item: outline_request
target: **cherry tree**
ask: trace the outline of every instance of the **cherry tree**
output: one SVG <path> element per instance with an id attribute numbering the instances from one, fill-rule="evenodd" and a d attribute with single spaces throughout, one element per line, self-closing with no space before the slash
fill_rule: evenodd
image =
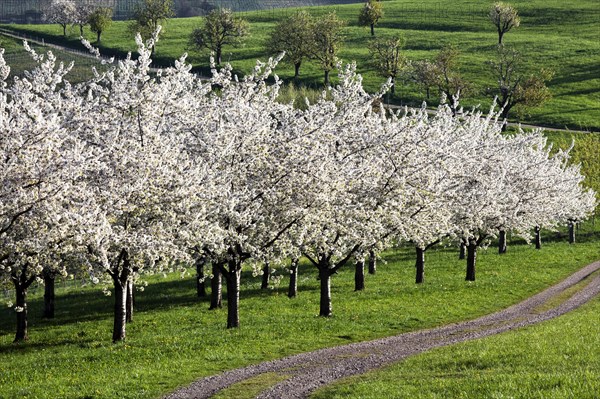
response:
<path id="1" fill-rule="evenodd" d="M 190 104 L 184 95 L 193 79 L 189 67 L 181 59 L 174 67 L 154 77 L 149 76 L 150 50 L 157 39 L 157 34 L 144 45 L 140 35 L 136 36 L 139 58 L 134 59 L 130 56 L 85 86 L 85 96 L 79 105 L 78 134 L 86 149 L 85 190 L 93 202 L 88 211 L 94 214 L 93 222 L 86 226 L 88 233 L 85 239 L 92 277 L 100 280 L 106 274 L 114 287 L 115 303 L 113 342 L 125 340 L 128 308 L 127 293 L 136 277 L 143 273 L 153 273 L 172 268 L 175 261 L 191 259 L 187 250 L 191 245 L 186 234 L 186 227 L 195 221 L 187 219 L 190 207 L 201 207 L 194 190 L 201 185 L 189 183 L 203 181 L 205 166 L 190 157 L 186 149 L 187 135 L 182 133 L 188 126 L 188 110 Z"/>
<path id="2" fill-rule="evenodd" d="M 0 49 L 0 144 L 0 158 L 3 164 L 0 173 L 0 278 L 10 280 L 14 286 L 16 295 L 17 328 L 15 342 L 28 339 L 27 320 L 27 290 L 34 281 L 39 280 L 43 269 L 56 273 L 65 274 L 61 259 L 64 254 L 70 252 L 77 239 L 74 227 L 80 222 L 75 203 L 82 199 L 74 189 L 78 174 L 77 167 L 81 162 L 80 149 L 76 140 L 65 127 L 64 98 L 69 96 L 71 87 L 64 79 L 71 67 L 58 64 L 53 54 L 39 55 L 25 43 L 25 48 L 36 63 L 36 67 L 10 84 L 6 82 L 10 71 L 3 58 L 4 50 Z"/>
<path id="3" fill-rule="evenodd" d="M 79 11 L 75 3 L 70 0 L 53 0 L 44 15 L 44 19 L 49 22 L 59 24 L 63 29 L 63 36 L 66 36 L 66 29 L 67 25 L 80 22 L 79 13 Z"/>

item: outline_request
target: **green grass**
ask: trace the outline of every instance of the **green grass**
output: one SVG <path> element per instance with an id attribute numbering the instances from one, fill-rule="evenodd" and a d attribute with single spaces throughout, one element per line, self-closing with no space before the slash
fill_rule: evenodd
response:
<path id="1" fill-rule="evenodd" d="M 477 282 L 464 282 L 464 263 L 457 259 L 457 252 L 446 247 L 427 254 L 426 283 L 418 286 L 414 284 L 414 260 L 410 248 L 386 253 L 387 264 L 380 264 L 376 275 L 367 277 L 367 288 L 364 292 L 354 293 L 352 267 L 344 268 L 332 281 L 334 317 L 328 319 L 317 317 L 319 296 L 315 270 L 302 264 L 298 298 L 291 300 L 286 297 L 286 287 L 261 292 L 259 278 L 252 278 L 249 270 L 245 272 L 242 283 L 241 304 L 241 329 L 225 330 L 226 310 L 207 311 L 208 303 L 195 297 L 195 287 L 193 278 L 181 279 L 174 275 L 164 279 L 154 277 L 144 292 L 138 294 L 134 322 L 128 326 L 126 343 L 114 345 L 110 342 L 112 326 L 112 299 L 89 287 L 73 287 L 58 292 L 56 320 L 39 319 L 42 291 L 39 287 L 31 292 L 30 311 L 30 341 L 21 345 L 13 345 L 14 312 L 6 308 L 0 311 L 0 390 L 2 398 L 92 398 L 155 398 L 200 377 L 215 374 L 221 371 L 319 348 L 366 340 L 473 318 L 513 304 L 541 290 L 586 264 L 600 258 L 597 235 L 580 235 L 583 242 L 573 246 L 564 243 L 564 234 L 559 242 L 549 243 L 558 235 L 554 232 L 541 251 L 522 245 L 512 245 L 505 256 L 498 256 L 492 247 L 478 256 Z M 253 382 L 258 386 L 267 382 L 262 380 Z"/>
<path id="2" fill-rule="evenodd" d="M 574 3 L 566 3 L 559 0 L 535 0 L 531 1 L 513 1 L 521 16 L 521 27 L 508 33 L 505 38 L 507 45 L 513 45 L 525 55 L 527 69 L 533 72 L 541 67 L 554 69 L 556 73 L 550 84 L 554 98 L 544 106 L 533 111 L 524 121 L 549 126 L 600 130 L 600 44 L 598 40 L 600 10 L 595 0 L 584 0 Z M 493 58 L 497 34 L 487 19 L 487 8 L 491 2 L 477 3 L 470 0 L 459 0 L 448 5 L 432 0 L 413 2 L 391 0 L 384 3 L 385 15 L 376 30 L 378 36 L 401 34 L 406 38 L 406 56 L 412 60 L 432 58 L 443 44 L 455 43 L 463 53 L 461 68 L 468 79 L 474 83 L 475 90 L 463 103 L 468 106 L 480 104 L 485 107 L 491 102 L 482 92 L 496 82 L 484 61 Z M 334 9 L 348 24 L 346 30 L 346 46 L 339 56 L 346 61 L 356 60 L 359 72 L 363 74 L 366 88 L 375 91 L 384 80 L 375 73 L 369 63 L 367 44 L 370 38 L 368 28 L 357 26 L 357 16 L 361 3 L 329 7 L 312 7 L 311 13 L 318 14 Z M 293 9 L 247 12 L 241 14 L 251 22 L 251 37 L 243 47 L 225 49 L 224 60 L 230 62 L 239 73 L 249 72 L 257 59 L 266 59 L 264 43 L 276 22 L 291 13 Z M 191 53 L 190 60 L 203 73 L 208 73 L 208 52 L 200 53 L 188 47 L 188 36 L 193 29 L 201 24 L 201 18 L 168 20 L 154 58 L 159 64 L 169 65 L 186 50 Z M 103 52 L 122 54 L 135 49 L 134 41 L 126 22 L 117 22 L 105 34 L 103 41 Z M 81 48 L 76 28 L 65 41 L 61 37 L 61 28 L 57 25 L 6 25 L 6 27 Z M 425 95 L 413 84 L 408 82 L 399 86 L 397 95 L 389 100 L 396 103 L 420 104 Z M 320 88 L 322 74 L 316 65 L 307 62 L 302 69 L 301 85 L 311 88 Z M 282 78 L 291 79 L 294 68 L 283 66 L 276 71 Z M 93 33 L 87 32 L 88 39 L 94 40 Z M 433 97 L 429 102 L 435 106 L 436 101 Z"/>
<path id="3" fill-rule="evenodd" d="M 315 399 L 359 398 L 364 399 L 462 398 L 569 399 L 573 398 L 588 399 L 598 398 L 600 391 L 600 335 L 597 330 L 600 323 L 600 297 L 574 312 L 544 323 L 501 335 L 433 350 L 392 366 L 357 377 L 342 380 L 331 386 L 318 391 L 311 397 Z"/>

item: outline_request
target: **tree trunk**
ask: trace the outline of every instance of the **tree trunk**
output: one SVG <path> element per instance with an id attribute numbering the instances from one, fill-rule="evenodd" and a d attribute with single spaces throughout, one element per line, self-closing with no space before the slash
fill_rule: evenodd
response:
<path id="1" fill-rule="evenodd" d="M 372 275 L 376 274 L 376 255 L 374 251 L 370 249 L 369 254 L 368 273 Z"/>
<path id="2" fill-rule="evenodd" d="M 134 293 L 134 284 L 132 279 L 130 279 L 126 284 L 126 290 L 127 288 L 126 297 L 126 322 L 129 323 L 133 321 L 133 313 L 135 300 Z"/>
<path id="3" fill-rule="evenodd" d="M 99 30 L 97 33 L 97 42 L 99 43 L 101 40 L 101 33 Z"/>
<path id="4" fill-rule="evenodd" d="M 392 76 L 391 85 L 390 91 L 393 96 L 395 94 L 396 84 L 396 79 L 397 78 L 393 77 Z"/>
<path id="5" fill-rule="evenodd" d="M 364 269 L 365 263 L 363 259 L 359 260 L 357 260 L 355 266 L 355 287 L 354 291 L 360 291 L 364 290 L 365 286 L 365 276 Z"/>
<path id="6" fill-rule="evenodd" d="M 420 284 L 424 282 L 424 273 L 425 255 L 425 251 L 424 249 L 417 246 L 416 249 L 416 278 L 415 280 L 416 284 Z"/>
<path id="7" fill-rule="evenodd" d="M 500 230 L 499 232 L 499 236 L 498 241 L 499 239 L 498 248 L 499 254 L 505 254 L 507 250 L 506 230 Z"/>
<path id="8" fill-rule="evenodd" d="M 329 70 L 325 70 L 324 73 L 324 85 L 327 86 L 328 86 L 330 82 L 329 81 Z"/>
<path id="9" fill-rule="evenodd" d="M 261 289 L 268 289 L 269 285 L 270 268 L 268 262 L 265 262 L 262 271 L 262 276 Z"/>
<path id="10" fill-rule="evenodd" d="M 576 240 L 575 233 L 575 226 L 576 222 L 571 220 L 570 220 L 568 225 L 569 233 L 569 244 L 575 244 Z"/>
<path id="11" fill-rule="evenodd" d="M 222 61 L 222 52 L 221 48 L 218 48 L 216 51 L 216 53 L 217 65 L 220 66 Z"/>
<path id="12" fill-rule="evenodd" d="M 535 248 L 539 250 L 540 250 L 542 246 L 541 243 L 541 230 L 540 226 L 536 226 L 535 229 Z"/>
<path id="13" fill-rule="evenodd" d="M 212 265 L 212 272 L 213 276 L 211 279 L 211 301 L 210 305 L 209 310 L 217 309 L 222 307 L 222 276 L 218 264 L 214 263 Z"/>
<path id="14" fill-rule="evenodd" d="M 294 79 L 297 79 L 299 77 L 300 73 L 301 62 L 298 62 L 294 64 L 295 72 Z"/>
<path id="15" fill-rule="evenodd" d="M 205 262 L 206 264 L 205 258 L 201 257 L 198 257 L 195 262 L 197 274 L 196 279 L 197 296 L 203 298 L 201 297 L 206 297 L 205 279 L 204 270 Z"/>
<path id="16" fill-rule="evenodd" d="M 475 239 L 470 239 L 467 248 L 467 262 L 466 281 L 475 281 L 476 262 L 477 248 L 477 243 Z"/>
<path id="17" fill-rule="evenodd" d="M 66 36 L 66 24 L 64 24 L 62 25 L 63 29 L 63 36 L 67 37 Z"/>
<path id="18" fill-rule="evenodd" d="M 114 322 L 113 333 L 113 343 L 125 340 L 126 336 L 126 317 L 127 313 L 126 309 L 127 295 L 127 282 L 123 283 L 119 277 L 118 271 L 116 270 L 117 275 L 113 277 L 115 292 Z"/>
<path id="19" fill-rule="evenodd" d="M 326 317 L 330 317 L 332 314 L 331 289 L 330 288 L 330 274 L 329 265 L 322 265 L 319 267 L 320 287 L 320 312 L 319 316 Z"/>
<path id="20" fill-rule="evenodd" d="M 498 30 L 498 45 L 502 45 L 503 44 L 503 40 L 504 32 L 502 32 L 499 28 Z"/>
<path id="21" fill-rule="evenodd" d="M 292 298 L 297 296 L 297 287 L 298 267 L 299 259 L 295 258 L 294 260 L 293 258 L 290 268 L 290 279 L 288 293 L 288 298 Z"/>
<path id="22" fill-rule="evenodd" d="M 43 273 L 44 285 L 44 299 L 43 318 L 54 318 L 55 314 L 55 274 L 45 269 Z"/>
<path id="23" fill-rule="evenodd" d="M 460 260 L 464 260 L 466 255 L 466 244 L 463 239 L 463 241 L 461 241 L 459 248 L 459 258 Z"/>
<path id="24" fill-rule="evenodd" d="M 16 307 L 23 310 L 16 312 L 17 324 L 17 328 L 15 338 L 13 342 L 16 343 L 28 340 L 28 335 L 27 302 L 26 300 L 27 296 L 27 288 L 17 281 L 14 281 L 15 290 L 16 294 Z"/>
<path id="25" fill-rule="evenodd" d="M 227 288 L 227 305 L 228 310 L 227 321 L 227 329 L 240 327 L 239 314 L 239 297 L 240 291 L 241 269 L 237 266 L 235 261 L 231 261 L 229 266 L 230 270 L 226 276 Z"/>
<path id="26" fill-rule="evenodd" d="M 374 28 L 374 24 L 370 24 L 371 34 L 371 36 L 374 36 L 375 35 Z"/>
<path id="27" fill-rule="evenodd" d="M 83 37 L 84 35 L 84 25 L 79 25 L 80 29 L 80 36 Z"/>

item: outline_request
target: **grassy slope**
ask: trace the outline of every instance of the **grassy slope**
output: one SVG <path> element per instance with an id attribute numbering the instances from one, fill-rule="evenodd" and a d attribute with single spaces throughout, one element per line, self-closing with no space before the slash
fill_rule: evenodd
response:
<path id="1" fill-rule="evenodd" d="M 311 397 L 324 399 L 351 398 L 371 399 L 463 398 L 568 399 L 572 398 L 587 399 L 597 398 L 600 391 L 600 335 L 597 330 L 600 323 L 600 297 L 576 311 L 545 323 L 501 335 L 434 350 L 381 370 L 358 377 L 344 380 L 318 392 Z"/>
<path id="2" fill-rule="evenodd" d="M 555 97 L 546 105 L 525 118 L 528 122 L 561 127 L 600 129 L 600 45 L 597 39 L 600 10 L 594 0 L 583 0 L 575 4 L 554 0 L 535 0 L 531 1 L 512 1 L 522 16 L 521 27 L 508 33 L 505 39 L 508 45 L 515 45 L 526 57 L 528 66 L 533 71 L 541 66 L 553 68 L 557 73 L 549 85 Z M 482 91 L 495 83 L 484 61 L 493 58 L 497 36 L 486 16 L 487 3 L 476 3 L 471 0 L 458 0 L 451 6 L 432 0 L 413 2 L 391 0 L 385 2 L 385 16 L 376 30 L 377 35 L 403 34 L 407 38 L 406 55 L 411 60 L 431 58 L 443 44 L 454 43 L 463 51 L 462 68 L 467 78 L 475 83 L 475 92 L 465 100 L 465 105 L 489 104 Z M 346 29 L 347 45 L 340 55 L 344 60 L 356 60 L 369 90 L 376 90 L 383 81 L 371 69 L 366 48 L 369 38 L 368 28 L 357 27 L 358 4 L 330 7 L 313 7 L 310 11 L 317 14 L 334 9 L 350 24 Z M 225 50 L 224 59 L 230 61 L 240 72 L 249 71 L 257 59 L 266 58 L 263 44 L 275 22 L 290 13 L 291 9 L 249 12 L 243 14 L 251 23 L 252 36 L 243 48 Z M 169 20 L 154 58 L 162 64 L 168 64 L 188 49 L 187 39 L 191 30 L 201 24 L 200 18 Z M 116 51 L 125 52 L 134 48 L 133 39 L 124 22 L 114 24 L 104 37 L 105 52 Z M 418 104 L 423 100 L 423 94 L 413 83 L 400 87 L 394 102 Z M 56 39 L 61 29 L 56 25 L 14 26 L 10 28 L 46 35 L 46 39 Z M 303 83 L 312 87 L 318 87 L 322 74 L 315 65 L 308 63 L 303 66 Z M 200 54 L 193 50 L 189 60 L 206 72 L 208 53 Z M 292 77 L 291 67 L 282 67 L 277 72 L 284 78 Z M 69 39 L 73 46 L 79 47 L 76 28 Z"/>
<path id="3" fill-rule="evenodd" d="M 77 397 L 112 398 L 157 397 L 198 377 L 249 364 L 322 347 L 375 338 L 475 317 L 515 303 L 600 257 L 597 240 L 572 246 L 561 242 L 548 245 L 541 252 L 526 246 L 512 246 L 507 256 L 499 257 L 492 248 L 479 257 L 478 282 L 468 284 L 463 280 L 464 266 L 452 250 L 436 250 L 428 256 L 427 282 L 421 286 L 414 285 L 412 252 L 404 250 L 387 255 L 389 263 L 380 267 L 376 276 L 368 276 L 366 292 L 353 293 L 353 272 L 349 267 L 333 278 L 334 317 L 330 319 L 316 317 L 318 306 L 318 286 L 313 269 L 305 267 L 301 270 L 300 296 L 292 301 L 285 296 L 285 287 L 267 292 L 259 291 L 259 281 L 246 273 L 243 280 L 240 329 L 232 331 L 225 330 L 225 310 L 207 312 L 207 302 L 194 298 L 194 283 L 192 279 L 181 280 L 173 276 L 164 280 L 154 280 L 144 292 L 139 294 L 135 319 L 128 327 L 128 338 L 126 344 L 116 345 L 110 344 L 112 298 L 103 297 L 98 291 L 91 289 L 72 290 L 66 295 L 59 293 L 56 320 L 43 321 L 38 318 L 41 292 L 34 293 L 30 303 L 31 321 L 30 342 L 20 346 L 12 345 L 14 314 L 8 308 L 0 312 L 0 391 L 5 398 L 27 397 L 46 398 Z"/>

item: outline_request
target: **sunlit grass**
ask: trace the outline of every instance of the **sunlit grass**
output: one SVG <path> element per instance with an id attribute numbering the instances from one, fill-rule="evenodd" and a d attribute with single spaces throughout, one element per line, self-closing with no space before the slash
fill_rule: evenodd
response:
<path id="1" fill-rule="evenodd" d="M 598 36 L 600 10 L 594 0 L 587 0 L 571 3 L 555 0 L 511 1 L 519 11 L 522 20 L 521 26 L 505 35 L 506 45 L 515 47 L 523 54 L 527 70 L 533 73 L 541 67 L 553 69 L 556 73 L 549 85 L 554 99 L 522 119 L 530 123 L 575 129 L 600 129 L 600 46 Z M 484 95 L 485 89 L 496 83 L 486 62 L 494 57 L 497 38 L 496 30 L 487 19 L 487 10 L 491 2 L 477 3 L 467 0 L 461 0 L 446 4 L 431 0 L 408 3 L 398 0 L 391 0 L 384 3 L 385 15 L 375 30 L 378 36 L 403 35 L 406 39 L 405 54 L 409 60 L 432 58 L 443 44 L 455 44 L 462 52 L 461 69 L 469 81 L 473 82 L 474 91 L 462 101 L 467 106 L 481 105 L 486 108 L 492 101 Z M 349 24 L 345 29 L 346 45 L 339 57 L 346 61 L 355 60 L 368 90 L 376 91 L 385 79 L 377 75 L 371 65 L 367 47 L 370 36 L 368 28 L 358 26 L 357 17 L 361 4 L 309 8 L 314 15 L 334 10 Z M 257 59 L 266 59 L 270 54 L 266 54 L 264 43 L 277 21 L 292 13 L 294 9 L 283 9 L 241 13 L 251 24 L 251 36 L 242 48 L 225 48 L 223 60 L 230 62 L 239 73 L 249 73 Z M 199 72 L 208 75 L 208 51 L 199 52 L 187 43 L 191 31 L 203 23 L 200 17 L 168 20 L 154 57 L 158 64 L 169 65 L 184 52 L 190 52 L 190 60 Z M 106 54 L 117 54 L 122 57 L 129 51 L 135 50 L 135 44 L 126 22 L 117 22 L 104 34 L 101 49 Z M 59 41 L 80 49 L 78 29 L 73 29 L 66 40 L 62 38 L 61 28 L 57 25 L 5 25 L 10 28 L 42 37 L 46 40 Z M 425 98 L 424 92 L 409 80 L 397 86 L 397 93 L 386 100 L 399 104 L 419 105 Z M 322 84 L 323 74 L 314 63 L 307 62 L 302 65 L 300 82 L 305 86 L 316 87 Z M 294 67 L 283 65 L 276 70 L 280 77 L 291 81 Z M 434 94 L 427 102 L 436 106 L 438 97 Z M 87 39 L 96 40 L 92 32 L 86 32 Z"/>
<path id="2" fill-rule="evenodd" d="M 0 313 L 0 390 L 3 398 L 65 398 L 69 397 L 120 398 L 157 397 L 197 378 L 230 369 L 319 348 L 366 340 L 473 318 L 506 307 L 527 297 L 600 257 L 598 238 L 581 233 L 582 243 L 573 246 L 564 243 L 564 234 L 559 242 L 547 242 L 540 252 L 527 245 L 511 245 L 507 254 L 499 257 L 493 247 L 480 253 L 476 283 L 464 282 L 465 266 L 451 247 L 434 250 L 427 254 L 426 283 L 414 285 L 414 263 L 412 249 L 407 248 L 385 253 L 386 264 L 380 262 L 377 275 L 368 275 L 365 292 L 353 292 L 353 267 L 344 268 L 332 279 L 334 317 L 328 319 L 317 317 L 319 296 L 315 270 L 305 263 L 301 267 L 298 299 L 287 299 L 285 286 L 266 291 L 260 289 L 260 278 L 252 278 L 250 270 L 244 273 L 241 297 L 241 329 L 225 330 L 226 310 L 208 311 L 208 302 L 195 297 L 195 281 L 190 277 L 181 280 L 177 274 L 164 278 L 153 277 L 145 291 L 138 294 L 134 322 L 128 326 L 126 343 L 114 345 L 111 341 L 113 297 L 106 297 L 92 287 L 70 287 L 58 291 L 56 320 L 40 319 L 42 289 L 32 290 L 30 305 L 30 342 L 13 346 L 14 312 L 6 307 Z"/>

